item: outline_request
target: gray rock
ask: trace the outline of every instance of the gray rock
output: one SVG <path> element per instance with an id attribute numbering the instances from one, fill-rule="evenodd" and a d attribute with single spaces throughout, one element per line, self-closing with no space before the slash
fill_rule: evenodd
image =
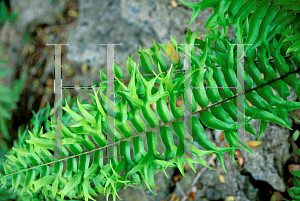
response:
<path id="1" fill-rule="evenodd" d="M 148 48 L 152 46 L 154 41 L 166 44 L 170 42 L 170 35 L 176 38 L 179 43 L 185 42 L 185 33 L 188 28 L 193 32 L 199 29 L 199 35 L 204 34 L 203 28 L 206 21 L 212 12 L 204 9 L 189 27 L 185 27 L 190 21 L 192 14 L 192 9 L 186 7 L 180 1 L 177 8 L 172 7 L 169 0 L 140 0 L 128 1 L 130 0 L 104 1 L 91 0 L 85 1 L 80 0 L 79 3 L 79 22 L 75 28 L 69 31 L 67 41 L 71 43 L 67 48 L 67 58 L 76 63 L 87 63 L 90 67 L 100 69 L 106 69 L 106 46 L 99 46 L 98 43 L 122 43 L 122 46 L 115 46 L 115 60 L 124 70 L 128 56 L 132 56 L 139 65 L 139 56 L 137 52 L 140 46 L 143 48 Z M 93 78 L 95 74 L 90 73 L 88 77 Z M 87 80 L 83 85 L 90 84 L 90 80 Z M 197 27 L 197 23 L 201 21 L 200 27 Z M 127 71 L 124 76 L 128 76 Z M 198 2 L 197 0 L 189 2 Z"/>
<path id="2" fill-rule="evenodd" d="M 201 198 L 201 200 L 203 200 L 208 199 L 204 196 L 206 196 L 206 191 L 207 187 L 205 186 L 203 186 L 202 189 L 197 189 L 196 196 L 196 198 Z"/>
<path id="3" fill-rule="evenodd" d="M 140 33 L 140 28 L 134 24 L 130 24 L 120 16 L 120 1 L 102 1 L 90 0 L 88 1 L 79 1 L 79 10 L 80 16 L 78 25 L 73 29 L 69 31 L 67 42 L 68 41 L 72 44 L 67 47 L 67 58 L 76 63 L 85 63 L 89 66 L 98 70 L 101 69 L 106 69 L 106 46 L 99 45 L 97 44 L 111 43 L 118 44 L 123 43 L 123 45 L 115 46 L 115 57 L 118 64 L 125 68 L 125 65 L 128 55 L 123 53 L 133 52 L 134 50 L 138 50 L 139 46 L 139 40 L 138 36 Z M 85 83 L 79 83 L 84 85 L 88 84 L 89 86 L 91 80 L 85 80 Z M 96 75 L 90 73 L 89 76 L 94 76 Z M 98 72 L 96 76 L 99 76 Z"/>
<path id="4" fill-rule="evenodd" d="M 289 154 L 289 150 L 290 144 L 288 139 L 289 137 L 289 129 L 283 127 L 273 123 L 269 123 L 265 131 L 264 135 L 260 139 L 263 143 L 261 147 L 253 149 L 253 156 L 243 151 L 242 152 L 245 159 L 244 166 L 247 171 L 251 173 L 254 179 L 258 180 L 262 180 L 268 182 L 274 189 L 282 191 L 285 189 L 285 184 L 283 178 L 283 167 L 285 160 L 284 161 L 285 156 Z M 256 131 L 259 131 L 260 122 L 256 121 L 250 121 Z M 246 133 L 245 142 L 249 140 L 256 140 L 258 137 Z"/>
<path id="5" fill-rule="evenodd" d="M 37 25 L 42 24 L 55 24 L 56 21 L 59 14 L 60 14 L 64 11 L 67 0 L 58 0 L 60 1 L 54 0 L 37 0 L 33 1 L 29 0 L 11 0 L 10 3 L 13 12 L 19 13 L 18 14 L 18 20 L 16 21 L 14 25 L 17 30 L 22 33 L 24 33 L 24 32 L 29 25 L 31 26 L 31 30 L 34 30 Z"/>
<path id="6" fill-rule="evenodd" d="M 206 194 L 207 198 L 211 200 L 219 200 L 221 197 L 222 192 L 214 188 L 209 187 L 208 189 L 207 187 Z"/>
<path id="7" fill-rule="evenodd" d="M 219 130 L 213 130 L 213 131 L 215 138 L 215 142 L 220 145 L 222 142 L 220 141 L 220 137 L 223 131 Z"/>
<path id="8" fill-rule="evenodd" d="M 258 189 L 255 189 L 250 182 L 248 177 L 240 174 L 240 167 L 235 165 L 232 160 L 229 154 L 224 154 L 224 158 L 226 170 L 227 170 L 227 174 L 225 174 L 223 169 L 222 169 L 221 165 L 217 160 L 217 166 L 216 170 L 207 169 L 201 176 L 198 182 L 200 182 L 204 185 L 202 189 L 197 189 L 196 196 L 196 200 L 201 200 L 205 197 L 211 200 L 215 200 L 224 199 L 229 196 L 233 196 L 240 200 L 244 201 L 256 200 L 257 198 Z M 194 179 L 196 174 L 191 170 L 185 174 L 190 178 L 182 178 L 179 182 L 181 187 L 184 192 L 188 192 L 190 186 Z M 219 174 L 223 174 L 225 178 L 225 183 L 221 183 L 219 179 Z M 177 195 L 181 195 L 179 191 L 176 187 L 175 192 Z M 195 169 L 199 171 L 203 167 L 202 165 Z"/>
<path id="9" fill-rule="evenodd" d="M 205 198 L 201 198 L 201 201 L 211 201 L 209 199 Z"/>

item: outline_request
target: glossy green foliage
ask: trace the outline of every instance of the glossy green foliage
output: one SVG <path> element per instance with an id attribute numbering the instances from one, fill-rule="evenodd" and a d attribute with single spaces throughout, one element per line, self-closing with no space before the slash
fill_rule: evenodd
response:
<path id="1" fill-rule="evenodd" d="M 26 77 L 27 72 L 23 72 L 20 79 L 16 81 L 11 85 L 13 86 L 8 86 L 0 85 L 0 95 L 1 93 L 0 100 L 0 139 L 2 147 L 6 146 L 4 142 L 2 140 L 3 136 L 6 140 L 10 140 L 10 136 L 8 131 L 9 127 L 9 120 L 11 119 L 12 115 L 12 110 L 16 108 L 16 104 L 19 100 L 19 97 L 21 92 L 23 88 L 24 81 Z M 8 21 L 12 23 L 16 20 L 17 15 L 13 13 L 9 14 L 8 9 L 4 1 L 0 1 L 0 24 L 4 23 L 4 22 Z M 13 73 L 13 69 L 11 69 L 5 68 L 5 63 L 6 65 L 8 61 L 4 59 L 0 58 L 0 78 L 1 80 L 10 74 Z M 2 57 L 4 50 L 1 46 L 0 49 L 0 57 Z"/>
<path id="2" fill-rule="evenodd" d="M 0 142 L 3 136 L 6 139 L 10 139 L 10 136 L 8 132 L 8 125 L 7 127 L 8 122 L 11 118 L 12 114 L 12 110 L 16 108 L 16 103 L 19 99 L 19 96 L 23 88 L 23 84 L 25 77 L 27 73 L 25 72 L 21 75 L 21 79 L 17 80 L 13 85 L 8 87 L 0 85 L 0 95 L 1 93 L 0 102 Z M 13 23 L 17 18 L 17 14 L 13 13 L 8 13 L 8 9 L 4 1 L 0 1 L 0 25 L 6 22 L 7 21 L 11 23 Z M 14 69 L 5 69 L 3 64 L 6 64 L 8 61 L 4 59 L 0 58 L 0 79 L 12 73 Z M 0 56 L 1 58 L 4 51 L 2 47 L 1 47 L 0 52 Z"/>
<path id="3" fill-rule="evenodd" d="M 8 13 L 8 9 L 5 3 L 5 1 L 1 1 L 0 6 L 0 23 L 2 23 L 8 21 L 11 23 L 13 23 L 17 18 L 17 14 L 15 13 Z"/>
<path id="4" fill-rule="evenodd" d="M 26 77 L 27 72 L 23 72 L 20 79 L 16 81 L 11 85 L 13 86 L 8 86 L 0 85 L 0 95 L 1 93 L 0 100 L 0 140 L 2 136 L 6 139 L 10 139 L 10 136 L 8 130 L 8 121 L 11 119 L 12 115 L 12 110 L 16 108 L 16 104 L 19 100 L 19 97 L 21 92 L 23 88 L 24 81 Z M 4 68 L 4 64 L 6 64 L 7 60 L 0 59 L 0 79 L 5 78 L 5 77 L 13 72 L 13 69 Z M 0 50 L 0 56 L 2 56 L 3 52 L 4 52 L 2 48 Z"/>
<path id="5" fill-rule="evenodd" d="M 294 177 L 293 178 L 294 189 L 293 187 L 292 191 L 288 186 L 287 189 L 287 190 L 289 194 L 293 200 L 300 200 L 300 180 L 299 182 L 300 175 L 300 171 L 295 170 L 291 171 L 291 173 Z M 296 150 L 298 154 L 299 156 L 300 154 L 300 149 L 297 148 Z"/>
<path id="6" fill-rule="evenodd" d="M 184 177 L 184 162 L 188 163 L 195 172 L 193 164 L 197 163 L 208 166 L 203 159 L 203 155 L 216 154 L 225 172 L 223 153 L 230 152 L 234 163 L 234 151 L 241 148 L 252 155 L 252 151 L 237 135 L 236 130 L 244 127 L 247 132 L 260 138 L 263 134 L 269 121 L 291 129 L 287 116 L 288 112 L 300 108 L 300 103 L 287 101 L 291 87 L 300 99 L 299 81 L 295 74 L 300 72 L 300 58 L 297 54 L 298 49 L 287 50 L 297 42 L 295 38 L 289 39 L 290 35 L 296 35 L 297 25 L 297 15 L 285 9 L 278 11 L 278 7 L 269 1 L 205 0 L 197 4 L 183 2 L 193 9 L 192 22 L 203 8 L 213 7 L 215 11 L 204 26 L 210 30 L 204 36 L 205 40 L 197 39 L 198 32 L 188 31 L 184 44 L 196 44 L 189 53 L 172 36 L 169 44 L 158 44 L 154 42 L 153 47 L 137 51 L 140 57 L 143 73 L 139 71 L 139 65 L 129 56 L 126 65 L 130 77 L 129 84 L 125 85 L 123 78 L 124 73 L 121 67 L 115 64 L 115 102 L 111 101 L 107 96 L 106 73 L 100 72 L 102 83 L 94 83 L 98 88 L 94 88 L 94 94 L 90 94 L 93 104 L 87 104 L 77 100 L 77 112 L 66 103 L 62 109 L 72 117 L 71 123 L 62 125 L 62 148 L 63 158 L 58 160 L 51 156 L 54 151 L 54 118 L 49 123 L 50 131 L 42 133 L 31 132 L 25 148 L 15 148 L 4 165 L 5 175 L 2 175 L 1 181 L 4 186 L 11 181 L 13 190 L 17 185 L 23 185 L 20 194 L 42 192 L 48 198 L 55 199 L 58 195 L 62 198 L 77 198 L 92 199 L 100 194 L 117 196 L 119 188 L 130 186 L 146 186 L 152 193 L 155 188 L 154 177 L 156 171 L 160 170 L 164 172 L 167 167 L 178 167 Z M 237 82 L 237 69 L 242 67 L 238 63 L 236 42 L 246 42 L 254 45 L 246 47 L 245 70 L 244 110 L 237 110 L 237 89 L 228 86 L 244 85 L 244 80 Z M 223 130 L 229 147 L 218 147 L 209 141 L 204 131 L 204 127 Z M 180 57 L 180 52 L 186 53 L 186 59 L 192 62 L 191 69 L 185 72 L 181 70 L 184 66 L 184 59 Z M 227 27 L 232 24 L 236 32 L 236 39 L 229 39 L 226 35 Z M 259 135 L 249 123 L 253 119 L 261 121 Z M 185 116 L 184 107 L 177 107 L 176 100 L 181 96 L 186 104 L 185 109 L 191 113 Z M 158 133 L 165 149 L 162 154 L 157 149 Z M 151 103 L 156 103 L 157 114 L 150 108 Z M 186 89 L 192 93 L 192 97 L 186 97 Z M 237 117 L 244 119 L 242 123 L 235 122 Z M 197 149 L 194 143 L 198 143 L 204 150 Z M 106 148 L 110 150 L 109 155 L 103 155 Z M 172 64 L 168 66 L 166 60 L 168 56 Z M 197 112 L 197 103 L 202 108 Z M 171 104 L 168 110 L 166 100 Z M 253 104 L 251 108 L 246 99 Z M 222 27 L 221 32 L 216 27 Z M 19 177 L 24 178 L 19 183 Z M 114 111 L 114 115 L 107 112 Z M 159 73 L 154 72 L 155 67 Z"/>
<path id="7" fill-rule="evenodd" d="M 24 175 L 15 175 L 16 179 L 14 183 L 11 182 L 14 180 L 9 180 L 7 184 L 9 186 L 14 186 L 11 189 L 7 188 L 0 188 L 0 200 L 7 200 L 12 199 L 10 200 L 26 201 L 31 200 L 35 201 L 44 199 L 44 195 L 42 191 L 36 192 L 32 192 L 32 196 L 29 194 L 25 194 L 21 195 L 20 193 L 24 187 L 24 183 L 20 182 L 25 179 Z M 43 130 L 47 132 L 51 130 L 47 122 L 49 117 L 53 117 L 54 111 L 61 105 L 57 105 L 53 108 L 51 108 L 48 102 L 46 107 L 41 109 L 36 113 L 33 110 L 33 117 L 31 120 L 30 130 L 31 129 L 33 134 L 36 135 Z M 20 126 L 18 132 L 18 140 L 14 140 L 13 144 L 14 148 L 18 148 L 23 149 L 28 147 L 25 141 L 30 139 L 30 134 L 28 131 L 28 127 Z M 5 160 L 5 155 L 7 155 L 11 160 L 16 161 L 11 155 L 13 155 L 14 151 L 13 149 L 9 149 L 1 144 L 0 157 L 0 163 L 2 165 Z M 74 111 L 77 112 L 80 110 L 77 108 L 75 99 L 71 99 L 70 95 L 65 99 L 71 104 Z M 63 124 L 68 124 L 71 120 L 71 116 L 67 113 L 63 113 Z M 6 166 L 1 165 L 0 168 L 0 174 L 4 172 L 4 167 Z M 56 196 L 56 200 L 61 200 L 60 196 Z M 46 198 L 46 200 L 51 200 L 50 198 Z"/>

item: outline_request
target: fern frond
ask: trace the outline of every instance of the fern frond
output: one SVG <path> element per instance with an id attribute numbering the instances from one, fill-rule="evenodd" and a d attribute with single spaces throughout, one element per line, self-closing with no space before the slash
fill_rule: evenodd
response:
<path id="1" fill-rule="evenodd" d="M 185 48 L 179 46 L 176 39 L 172 37 L 169 45 L 154 43 L 153 47 L 144 50 L 140 48 L 139 53 L 143 72 L 152 76 L 144 76 L 139 70 L 138 66 L 131 56 L 127 59 L 126 66 L 131 78 L 127 87 L 123 80 L 124 73 L 119 66 L 115 64 L 115 103 L 106 95 L 107 83 L 102 81 L 99 88 L 94 90 L 94 94 L 90 94 L 94 104 L 84 104 L 77 100 L 78 112 L 72 111 L 67 102 L 63 108 L 73 119 L 71 125 L 62 124 L 62 146 L 63 158 L 57 159 L 53 157 L 55 132 L 54 131 L 54 118 L 50 123 L 51 130 L 45 133 L 29 132 L 30 136 L 25 148 L 14 148 L 4 164 L 5 175 L 1 176 L 2 185 L 6 185 L 7 180 L 12 181 L 14 190 L 22 184 L 22 194 L 41 191 L 47 196 L 53 199 L 60 195 L 61 199 L 65 197 L 90 199 L 98 193 L 117 196 L 119 188 L 134 185 L 143 186 L 142 180 L 152 193 L 155 188 L 154 178 L 155 170 L 164 170 L 170 166 L 177 166 L 184 177 L 184 161 L 194 169 L 193 164 L 198 163 L 208 166 L 203 159 L 203 155 L 216 154 L 225 172 L 223 154 L 229 151 L 234 162 L 234 151 L 241 148 L 252 155 L 252 151 L 235 132 L 242 127 L 252 135 L 258 135 L 249 122 L 253 119 L 261 121 L 261 125 L 258 138 L 262 137 L 268 121 L 292 129 L 287 117 L 288 112 L 300 108 L 300 103 L 286 100 L 292 88 L 300 99 L 300 82 L 295 75 L 300 72 L 300 58 L 297 54 L 298 49 L 287 50 L 297 44 L 296 37 L 289 38 L 291 33 L 297 36 L 296 9 L 291 13 L 284 9 L 278 11 L 278 7 L 269 1 L 205 0 L 197 4 L 183 2 L 194 9 L 191 23 L 203 8 L 214 7 L 215 11 L 206 24 L 211 33 L 205 34 L 206 40 L 196 39 L 198 32 L 192 33 L 188 31 L 184 44 L 192 44 L 192 50 L 188 53 Z M 229 147 L 218 147 L 209 141 L 204 131 L 204 127 L 223 130 Z M 245 72 L 240 63 L 241 55 L 237 59 L 238 47 L 232 46 L 238 42 L 246 42 L 254 45 L 245 48 Z M 237 88 L 245 85 L 244 110 L 237 109 Z M 236 39 L 229 39 L 226 35 L 227 26 L 233 24 L 236 34 Z M 165 149 L 164 154 L 157 151 L 158 137 L 154 130 L 159 130 L 159 134 Z M 179 52 L 184 52 L 187 60 L 193 65 L 182 71 L 185 61 L 180 56 Z M 176 100 L 182 95 L 187 110 L 176 106 Z M 237 72 L 244 72 L 245 80 L 238 80 Z M 104 159 L 104 148 L 109 148 L 112 152 Z M 156 102 L 157 116 L 149 106 Z M 163 53 L 168 56 L 172 64 L 169 68 Z M 206 150 L 198 150 L 192 143 L 197 143 Z M 246 120 L 242 123 L 235 122 L 237 117 Z M 101 80 L 107 79 L 105 73 L 101 71 Z M 179 143 L 175 146 L 173 132 Z M 141 136 L 146 134 L 146 145 Z M 166 103 L 168 99 L 170 103 L 170 111 Z M 216 27 L 222 26 L 221 34 Z M 160 74 L 153 71 L 155 66 Z M 197 103 L 202 109 L 197 111 Z M 191 97 L 185 91 L 191 91 Z M 107 114 L 114 110 L 116 114 Z M 247 100 L 254 106 L 249 106 Z M 107 123 L 114 122 L 114 126 Z M 108 136 L 113 143 L 109 143 Z M 113 137 L 107 134 L 114 133 Z M 196 50 L 200 55 L 196 56 Z M 153 66 L 150 55 L 154 62 Z"/>

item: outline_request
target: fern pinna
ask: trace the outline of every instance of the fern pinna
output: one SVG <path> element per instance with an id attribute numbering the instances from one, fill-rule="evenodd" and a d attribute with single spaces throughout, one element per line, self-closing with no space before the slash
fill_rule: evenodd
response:
<path id="1" fill-rule="evenodd" d="M 287 101 L 291 87 L 300 99 L 300 82 L 295 75 L 300 72 L 300 45 L 299 41 L 300 25 L 300 1 L 262 0 L 247 1 L 241 0 L 204 0 L 199 3 L 182 2 L 193 9 L 192 22 L 203 9 L 213 7 L 214 12 L 207 21 L 205 27 L 210 31 L 201 36 L 204 40 L 197 38 L 198 32 L 188 31 L 184 44 L 194 44 L 190 54 L 172 37 L 169 45 L 155 43 L 151 48 L 139 50 L 142 71 L 151 76 L 143 76 L 133 58 L 129 56 L 126 66 L 131 78 L 127 87 L 124 83 L 122 68 L 115 64 L 115 104 L 105 96 L 107 84 L 103 81 L 100 88 L 94 88 L 94 94 L 90 94 L 94 104 L 82 104 L 79 100 L 77 103 L 80 113 L 72 111 L 67 103 L 63 108 L 73 119 L 71 125 L 62 125 L 63 158 L 57 159 L 53 157 L 55 135 L 53 130 L 45 133 L 29 132 L 30 136 L 23 148 L 13 148 L 14 153 L 7 156 L 7 160 L 3 165 L 6 173 L 0 177 L 3 186 L 10 182 L 13 191 L 21 186 L 21 194 L 41 192 L 48 198 L 64 199 L 65 197 L 90 199 L 98 193 L 116 196 L 120 188 L 134 185 L 143 186 L 143 182 L 151 190 L 155 188 L 154 175 L 156 170 L 164 170 L 168 167 L 178 167 L 184 177 L 183 165 L 185 161 L 193 168 L 194 162 L 208 166 L 202 157 L 207 154 L 215 153 L 226 173 L 222 154 L 229 151 L 234 162 L 234 151 L 241 148 L 252 154 L 251 149 L 236 135 L 236 130 L 242 127 L 251 134 L 261 137 L 265 130 L 268 122 L 273 122 L 291 129 L 291 125 L 288 119 L 288 112 L 293 116 L 290 111 L 300 108 L 300 103 Z M 223 130 L 229 147 L 218 147 L 208 140 L 204 132 L 204 126 L 209 128 Z M 253 44 L 245 47 L 245 83 L 237 83 L 237 77 L 239 58 L 236 57 L 238 49 L 235 44 Z M 176 107 L 176 99 L 181 95 L 186 102 L 185 87 L 192 90 L 192 98 L 187 106 L 192 114 L 186 115 L 183 107 Z M 244 111 L 237 110 L 237 89 L 228 87 L 239 85 L 245 84 Z M 184 61 L 178 52 L 184 52 L 187 60 L 191 59 L 192 67 L 191 72 L 183 72 Z M 157 140 L 156 129 L 158 129 L 165 150 L 162 154 L 157 151 Z M 252 119 L 261 120 L 260 129 L 258 134 L 248 122 Z M 114 149 L 114 155 L 104 160 L 103 151 L 107 146 Z M 230 40 L 226 34 L 229 25 L 234 27 L 236 37 Z M 111 138 L 114 143 L 108 145 L 107 134 L 109 128 L 114 134 Z M 236 123 L 237 116 L 245 119 L 246 125 Z M 199 150 L 192 145 L 194 140 L 206 150 Z M 156 102 L 157 116 L 149 106 Z M 115 128 L 107 124 L 107 120 L 114 120 Z M 107 115 L 108 109 L 113 109 L 116 115 Z M 175 146 L 173 132 L 180 141 Z M 191 86 L 186 86 L 185 79 L 191 79 Z M 186 151 L 192 154 L 197 160 L 187 156 Z M 50 127 L 54 129 L 54 120 L 51 118 Z M 146 135 L 146 144 L 144 144 L 141 135 Z M 168 56 L 172 64 L 168 66 L 166 60 Z M 170 111 L 165 103 L 170 100 Z M 105 73 L 101 72 L 101 78 L 106 79 Z M 196 110 L 197 104 L 201 107 L 201 111 Z M 155 65 L 159 74 L 153 71 Z M 246 99 L 253 105 L 251 108 Z M 185 125 L 184 118 L 189 122 Z M 280 96 L 275 96 L 274 91 Z"/>
<path id="2" fill-rule="evenodd" d="M 290 189 L 291 188 L 287 188 L 287 190 L 289 194 L 291 197 L 292 198 L 296 200 L 300 200 L 300 180 L 299 182 L 300 175 L 300 171 L 298 170 L 293 170 L 292 172 L 291 170 L 291 174 L 295 177 L 293 177 L 293 181 L 294 187 Z M 300 154 L 300 149 L 296 148 L 296 150 L 298 154 L 299 156 Z"/>

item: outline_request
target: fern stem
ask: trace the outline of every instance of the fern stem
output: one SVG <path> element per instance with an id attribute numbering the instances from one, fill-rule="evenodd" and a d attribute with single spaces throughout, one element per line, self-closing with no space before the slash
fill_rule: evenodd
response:
<path id="1" fill-rule="evenodd" d="M 210 106 L 204 108 L 198 111 L 192 113 L 186 116 L 181 117 L 176 120 L 170 121 L 162 125 L 159 125 L 150 129 L 149 129 L 125 139 L 120 140 L 117 142 L 107 145 L 103 147 L 97 148 L 90 151 L 88 151 L 72 156 L 71 156 L 58 160 L 43 164 L 38 166 L 32 167 L 9 174 L 3 176 L 2 178 L 5 178 L 25 171 L 52 164 L 66 160 L 70 158 L 74 158 L 78 156 L 88 154 L 98 150 L 101 150 L 107 148 L 107 147 L 115 145 L 123 141 L 130 141 L 131 139 L 144 134 L 148 132 L 151 132 L 162 127 L 164 127 L 172 124 L 173 123 L 183 120 L 188 117 L 192 116 L 198 113 L 206 111 L 210 108 L 221 104 L 229 101 L 235 98 L 239 95 L 243 95 L 242 94 L 238 94 L 233 96 L 222 101 L 216 103 Z M 288 76 L 288 75 L 300 72 L 300 68 L 298 68 L 298 69 L 292 72 L 287 73 L 287 74 L 276 79 L 256 87 L 248 90 L 246 90 L 244 94 L 250 93 L 252 91 L 257 90 L 257 89 L 281 79 L 282 79 Z"/>
<path id="2" fill-rule="evenodd" d="M 254 88 L 246 90 L 245 93 L 245 94 L 247 93 L 251 93 L 249 92 L 259 89 L 257 88 L 261 88 L 263 87 L 271 84 L 279 80 L 283 79 L 291 74 L 297 73 L 300 72 L 300 68 L 297 69 L 297 70 L 290 72 L 285 75 L 271 81 L 264 84 L 258 86 Z"/>

